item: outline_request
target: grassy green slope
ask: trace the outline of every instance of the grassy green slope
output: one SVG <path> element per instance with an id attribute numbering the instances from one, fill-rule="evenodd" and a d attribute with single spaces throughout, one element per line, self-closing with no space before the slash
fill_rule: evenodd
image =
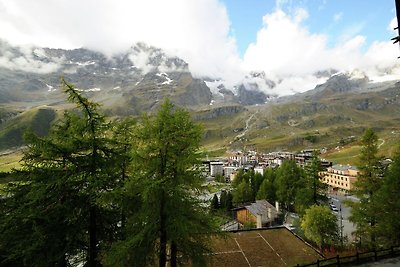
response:
<path id="1" fill-rule="evenodd" d="M 223 117 L 205 122 L 205 128 L 213 133 L 206 136 L 204 143 L 206 147 L 210 147 L 215 151 L 222 151 L 226 149 L 242 149 L 251 148 L 260 151 L 270 151 L 279 150 L 296 151 L 307 148 L 326 148 L 327 154 L 322 156 L 340 163 L 355 163 L 358 153 L 358 140 L 366 128 L 371 127 L 376 131 L 380 139 L 380 152 L 382 156 L 389 157 L 393 154 L 395 145 L 400 143 L 400 106 L 395 94 L 398 87 L 384 92 L 360 93 L 344 93 L 313 101 L 308 101 L 300 98 L 289 103 L 270 103 L 263 106 L 247 108 L 248 110 L 232 117 Z M 235 129 L 245 128 L 246 122 L 249 118 L 248 129 L 244 135 L 237 138 L 238 134 Z"/>
<path id="2" fill-rule="evenodd" d="M 0 150 L 6 149 L 23 145 L 23 135 L 26 130 L 31 129 L 36 135 L 43 136 L 47 134 L 51 124 L 56 117 L 56 113 L 53 108 L 45 107 L 39 107 L 26 111 L 4 123 L 0 128 Z"/>

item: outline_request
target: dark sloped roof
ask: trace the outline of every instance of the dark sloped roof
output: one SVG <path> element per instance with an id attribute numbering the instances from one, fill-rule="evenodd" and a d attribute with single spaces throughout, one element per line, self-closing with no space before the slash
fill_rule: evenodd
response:
<path id="1" fill-rule="evenodd" d="M 246 206 L 245 207 L 249 212 L 255 216 L 259 215 L 260 217 L 261 215 L 262 221 L 263 223 L 267 222 L 272 221 L 278 216 L 278 213 L 275 207 L 267 201 L 265 200 L 257 200 L 256 202 Z M 271 217 L 269 217 L 268 209 L 272 210 L 271 211 Z"/>

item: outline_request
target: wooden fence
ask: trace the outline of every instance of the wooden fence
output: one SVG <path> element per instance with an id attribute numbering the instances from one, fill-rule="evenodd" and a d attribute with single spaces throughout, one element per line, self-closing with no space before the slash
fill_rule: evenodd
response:
<path id="1" fill-rule="evenodd" d="M 347 256 L 341 256 L 337 255 L 336 257 L 328 258 L 329 259 L 318 260 L 313 263 L 302 265 L 298 264 L 295 266 L 300 267 L 315 266 L 319 267 L 326 266 L 346 266 L 362 264 L 362 263 L 378 261 L 382 259 L 390 258 L 400 256 L 400 246 L 392 247 L 391 248 L 379 250 L 375 250 L 361 253 L 357 253 L 353 255 Z"/>

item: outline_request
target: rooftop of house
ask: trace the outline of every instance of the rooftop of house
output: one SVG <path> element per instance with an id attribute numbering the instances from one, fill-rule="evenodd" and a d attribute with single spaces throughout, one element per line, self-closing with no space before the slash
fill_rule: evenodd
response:
<path id="1" fill-rule="evenodd" d="M 249 205 L 245 206 L 252 214 L 256 215 L 260 215 L 267 214 L 269 207 L 276 215 L 277 211 L 276 208 L 266 200 L 256 200 L 256 202 Z"/>
<path id="2" fill-rule="evenodd" d="M 331 167 L 332 169 L 342 171 L 353 170 L 357 171 L 358 170 L 357 167 L 349 165 L 346 165 L 336 164 Z"/>
<path id="3" fill-rule="evenodd" d="M 255 216 L 259 215 L 259 217 L 260 215 L 263 223 L 264 223 L 272 221 L 277 217 L 279 213 L 276 209 L 274 205 L 270 204 L 268 201 L 264 200 L 258 200 L 254 203 L 236 208 L 234 210 L 246 209 L 252 214 Z M 271 213 L 269 216 L 269 208 Z"/>

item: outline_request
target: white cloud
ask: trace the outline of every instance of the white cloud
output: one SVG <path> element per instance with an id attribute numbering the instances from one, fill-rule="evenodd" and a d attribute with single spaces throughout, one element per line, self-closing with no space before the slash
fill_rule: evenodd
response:
<path id="1" fill-rule="evenodd" d="M 61 48 L 85 47 L 97 50 L 110 55 L 127 49 L 136 42 L 144 42 L 150 45 L 161 48 L 182 58 L 189 63 L 190 70 L 199 76 L 211 76 L 215 77 L 228 76 L 236 77 L 239 72 L 241 62 L 235 41 L 230 35 L 230 21 L 225 7 L 217 0 L 171 0 L 167 1 L 157 0 L 84 0 L 60 0 L 56 1 L 40 0 L 31 1 L 21 0 L 0 0 L 0 26 L 1 38 L 7 39 L 14 44 L 32 43 L 37 45 Z"/>
<path id="2" fill-rule="evenodd" d="M 375 74 L 398 63 L 397 59 L 398 47 L 388 42 L 375 42 L 363 53 L 366 37 L 357 34 L 363 26 L 362 23 L 347 29 L 345 36 L 341 41 L 333 47 L 328 47 L 327 43 L 329 36 L 322 34 L 311 33 L 302 23 L 307 18 L 305 10 L 299 9 L 293 15 L 289 15 L 281 10 L 265 15 L 263 19 L 264 24 L 257 34 L 257 40 L 249 46 L 244 56 L 244 65 L 247 70 L 255 69 L 266 72 L 267 76 L 277 81 L 284 80 L 277 86 L 278 94 L 286 94 L 292 91 L 298 92 L 311 89 L 317 84 L 324 81 L 313 76 L 314 73 L 320 70 L 335 69 L 339 70 L 350 71 L 356 68 L 371 74 Z"/>
<path id="3" fill-rule="evenodd" d="M 0 41 L 0 67 L 7 68 L 13 70 L 20 70 L 28 72 L 39 73 L 47 73 L 57 71 L 60 67 L 64 59 L 62 58 L 52 58 L 53 61 L 46 62 L 46 61 L 37 60 L 37 58 L 42 58 L 46 57 L 44 50 L 35 48 L 25 45 L 15 48 L 11 47 L 6 43 Z"/>
<path id="4" fill-rule="evenodd" d="M 316 77 L 313 75 L 304 75 L 302 76 L 288 77 L 284 79 L 279 83 L 276 86 L 273 90 L 280 96 L 288 95 L 292 95 L 292 94 L 304 92 L 314 88 L 317 84 L 321 84 L 325 82 L 327 78 L 320 78 Z"/>
<path id="5" fill-rule="evenodd" d="M 388 26 L 388 30 L 391 32 L 395 31 L 396 32 L 398 31 L 394 29 L 396 28 L 398 23 L 397 21 L 397 17 L 394 17 L 391 21 L 389 25 Z"/>
<path id="6" fill-rule="evenodd" d="M 145 0 L 59 0 L 55 1 L 43 0 L 28 1 L 24 0 L 0 0 L 0 36 L 14 44 L 24 44 L 29 43 L 41 46 L 64 48 L 86 47 L 110 54 L 125 51 L 136 42 L 142 42 L 165 50 L 168 54 L 177 56 L 189 63 L 190 70 L 197 76 L 207 76 L 211 78 L 222 78 L 227 81 L 226 86 L 232 86 L 243 80 L 245 71 L 264 71 L 268 77 L 276 82 L 287 79 L 276 87 L 283 93 L 312 89 L 313 85 L 322 81 L 313 76 L 314 72 L 327 69 L 350 70 L 354 68 L 371 71 L 377 71 L 397 63 L 398 47 L 388 42 L 374 42 L 369 49 L 365 49 L 366 37 L 359 35 L 364 26 L 363 22 L 350 26 L 344 31 L 337 45 L 331 48 L 327 45 L 330 35 L 310 32 L 303 24 L 309 15 L 306 9 L 294 9 L 298 2 L 291 0 L 276 0 L 277 9 L 263 17 L 263 26 L 258 32 L 256 42 L 250 44 L 242 60 L 238 54 L 236 41 L 231 35 L 231 27 L 226 8 L 219 0 Z M 22 57 L 13 59 L 5 52 L 0 59 L 0 65 L 49 71 L 58 67 L 57 61 L 50 65 L 40 65 L 30 51 L 25 51 Z M 148 67 L 146 55 L 133 55 L 131 59 L 137 65 Z M 45 56 L 41 50 L 35 50 L 35 55 L 39 57 Z M 340 20 L 343 14 L 337 13 L 334 19 Z M 321 9 L 328 3 L 324 0 Z M 392 20 L 391 27 L 396 22 Z"/>

